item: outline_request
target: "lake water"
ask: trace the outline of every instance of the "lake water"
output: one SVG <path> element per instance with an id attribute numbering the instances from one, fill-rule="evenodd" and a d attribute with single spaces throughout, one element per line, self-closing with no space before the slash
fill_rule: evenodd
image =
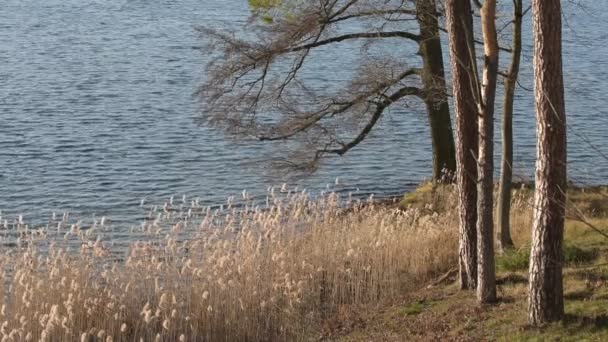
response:
<path id="1" fill-rule="evenodd" d="M 219 132 L 195 124 L 198 106 L 193 94 L 202 79 L 204 62 L 200 48 L 202 44 L 193 27 L 200 24 L 222 27 L 237 27 L 246 23 L 249 13 L 246 0 L 4 0 L 0 9 L 0 208 L 6 218 L 23 213 L 27 220 L 38 221 L 49 217 L 53 211 L 70 211 L 78 217 L 107 216 L 122 224 L 136 224 L 145 213 L 139 206 L 142 198 L 148 203 L 160 203 L 172 196 L 200 197 L 202 204 L 218 204 L 246 189 L 254 195 L 263 196 L 269 186 L 286 182 L 318 192 L 328 185 L 340 191 L 356 191 L 361 197 L 373 193 L 381 197 L 399 194 L 428 177 L 431 169 L 430 141 L 425 113 L 417 106 L 392 111 L 364 144 L 345 157 L 331 159 L 314 176 L 295 178 L 267 171 L 263 159 L 280 151 L 280 146 L 228 139 Z M 608 156 L 608 119 L 606 101 L 608 86 L 608 1 L 583 1 L 585 8 L 565 4 L 565 73 L 570 131 L 569 146 L 570 176 L 573 181 L 585 184 L 607 183 L 608 160 L 598 157 L 598 150 Z M 534 117 L 531 92 L 519 88 L 516 117 L 516 173 L 529 180 L 533 173 L 534 157 Z M 344 46 L 315 61 L 319 66 L 345 61 L 346 56 L 357 55 L 359 48 Z M 529 49 L 524 57 L 521 83 L 523 87 L 532 88 Z M 325 71 L 317 75 L 320 85 L 342 77 Z M 530 49 L 529 31 L 524 45 Z"/>

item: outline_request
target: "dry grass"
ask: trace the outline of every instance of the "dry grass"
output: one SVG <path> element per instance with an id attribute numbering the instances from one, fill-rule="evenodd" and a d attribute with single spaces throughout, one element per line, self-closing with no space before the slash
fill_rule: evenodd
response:
<path id="1" fill-rule="evenodd" d="M 527 320 L 528 271 L 530 231 L 532 224 L 532 190 L 524 186 L 514 191 L 511 219 L 513 236 L 517 248 L 497 257 L 497 279 L 499 302 L 495 305 L 479 306 L 472 292 L 459 290 L 457 283 L 444 282 L 436 286 L 426 286 L 414 291 L 373 313 L 364 312 L 349 319 L 364 322 L 352 329 L 334 334 L 330 340 L 355 342 L 374 341 L 608 341 L 608 336 L 608 247 L 606 237 L 592 229 L 589 224 L 603 232 L 608 232 L 608 220 L 604 208 L 608 208 L 608 188 L 569 189 L 567 212 L 572 213 L 566 221 L 565 234 L 564 296 L 566 316 L 564 321 L 537 328 L 529 326 Z M 425 186 L 416 194 L 406 196 L 406 206 L 428 207 L 432 205 L 437 208 L 443 204 L 432 202 L 446 197 L 444 189 Z"/>
<path id="2" fill-rule="evenodd" d="M 67 216 L 51 222 L 51 227 L 34 230 L 18 221 L 5 232 L 5 240 L 18 237 L 17 246 L 3 251 L 0 260 L 2 279 L 0 283 L 0 341 L 57 341 L 62 340 L 103 341 L 276 341 L 306 340 L 318 336 L 320 327 L 345 306 L 382 305 L 455 266 L 457 246 L 457 226 L 454 216 L 414 208 L 404 211 L 383 206 L 343 202 L 334 194 L 313 200 L 303 193 L 278 196 L 272 191 L 264 208 L 248 206 L 239 208 L 228 207 L 222 211 L 203 208 L 194 203 L 173 210 L 171 203 L 152 211 L 150 217 L 137 231 L 142 241 L 131 244 L 126 257 L 122 258 L 112 251 L 111 242 L 95 238 L 107 223 L 97 222 L 91 227 L 83 227 L 78 223 L 65 230 Z"/>
<path id="3" fill-rule="evenodd" d="M 13 245 L 0 253 L 0 341 L 53 341 L 66 340 L 101 341 L 285 341 L 341 338 L 357 340 L 356 335 L 385 339 L 387 331 L 393 331 L 394 340 L 432 336 L 458 339 L 473 332 L 481 337 L 492 331 L 502 331 L 501 321 L 525 322 L 521 301 L 525 298 L 525 285 L 510 285 L 510 280 L 500 286 L 501 295 L 516 300 L 505 310 L 479 311 L 468 294 L 455 292 L 453 286 L 423 293 L 418 290 L 456 266 L 458 225 L 454 186 L 425 187 L 401 202 L 401 209 L 384 204 L 343 201 L 335 193 L 312 200 L 306 193 L 270 192 L 266 205 L 256 208 L 251 203 L 237 208 L 232 205 L 217 211 L 199 206 L 197 201 L 166 204 L 149 212 L 149 218 L 128 235 L 140 238 L 125 249 L 101 238 L 108 225 L 104 219 L 86 227 L 81 223 L 69 224 L 69 215 L 54 219 L 44 228 L 32 229 L 19 219 L 0 228 L 0 243 Z M 522 188 L 513 192 L 512 233 L 515 242 L 525 253 L 529 240 L 532 213 L 530 189 Z M 567 221 L 566 238 L 576 256 L 591 252 L 601 256 L 596 262 L 604 262 L 605 240 L 580 222 Z M 595 226 L 605 229 L 604 203 L 598 200 L 606 193 L 577 190 L 569 196 Z M 516 252 L 496 259 L 515 270 L 499 274 L 499 279 L 525 279 L 526 257 L 520 261 Z M 458 323 L 462 315 L 481 315 L 474 327 Z M 442 313 L 443 308 L 456 312 L 453 322 Z M 366 324 L 371 330 L 376 326 L 380 335 L 365 329 Z M 376 318 L 387 316 L 388 321 L 376 322 Z"/>

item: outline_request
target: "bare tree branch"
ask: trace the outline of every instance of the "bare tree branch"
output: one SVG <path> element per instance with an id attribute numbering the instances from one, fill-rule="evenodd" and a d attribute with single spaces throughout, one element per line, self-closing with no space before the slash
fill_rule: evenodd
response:
<path id="1" fill-rule="evenodd" d="M 370 120 L 357 137 L 347 144 L 342 144 L 342 148 L 326 150 L 317 150 L 317 158 L 326 153 L 331 153 L 340 155 L 343 155 L 363 141 L 371 131 L 380 118 L 385 109 L 393 103 L 406 96 L 411 95 L 422 97 L 421 89 L 414 87 L 404 87 L 394 94 L 385 99 L 377 105 L 376 109 Z"/>
<path id="2" fill-rule="evenodd" d="M 303 123 L 294 127 L 292 125 L 289 131 L 282 134 L 271 136 L 262 135 L 258 137 L 259 140 L 264 141 L 272 141 L 283 140 L 291 138 L 297 134 L 302 132 L 314 125 L 327 116 L 332 116 L 338 114 L 343 113 L 362 101 L 369 101 L 369 98 L 378 96 L 382 94 L 386 88 L 389 88 L 407 77 L 414 75 L 419 74 L 420 70 L 416 68 L 410 68 L 400 75 L 394 80 L 382 83 L 368 93 L 360 95 L 348 102 L 344 103 L 337 103 L 331 104 L 325 108 L 308 116 Z M 412 87 L 410 90 L 413 95 L 422 96 L 423 91 L 421 89 Z"/>
<path id="3" fill-rule="evenodd" d="M 499 46 L 499 50 L 505 52 L 512 53 L 512 49 L 510 48 Z M 475 38 L 474 40 L 473 40 L 475 44 L 483 45 L 483 41 L 480 40 Z M 443 32 L 447 33 L 447 31 L 445 28 L 441 27 L 439 29 Z"/>
<path id="4" fill-rule="evenodd" d="M 420 69 L 411 67 L 403 58 L 389 57 L 372 59 L 362 53 L 360 64 L 343 66 L 352 75 L 331 93 L 322 89 L 302 71 L 307 71 L 319 55 L 311 53 L 317 48 L 336 45 L 348 41 L 365 40 L 368 44 L 391 44 L 390 39 L 406 39 L 418 45 L 421 39 L 419 34 L 408 32 L 409 26 L 389 27 L 390 20 L 417 20 L 416 12 L 407 7 L 414 3 L 410 0 L 319 0 L 315 1 L 295 1 L 295 7 L 289 7 L 289 15 L 280 14 L 281 9 L 271 9 L 277 13 L 270 24 L 260 25 L 250 22 L 247 34 L 248 40 L 241 38 L 233 32 L 219 31 L 209 27 L 197 27 L 207 44 L 203 50 L 211 59 L 207 64 L 204 82 L 197 93 L 202 105 L 200 122 L 220 128 L 233 135 L 251 138 L 261 141 L 289 140 L 302 143 L 303 150 L 313 154 L 315 163 L 321 155 L 332 154 L 343 155 L 363 141 L 379 119 L 383 111 L 393 103 L 408 95 L 426 98 L 445 94 L 445 89 L 433 89 L 422 82 Z M 370 24 L 369 18 L 374 20 L 373 26 L 366 31 L 355 23 Z M 348 20 L 348 27 L 357 27 L 356 31 L 345 29 L 346 25 L 340 24 Z M 358 133 L 352 141 L 345 142 L 353 132 Z"/>
<path id="5" fill-rule="evenodd" d="M 367 32 L 347 34 L 327 39 L 304 45 L 291 48 L 284 52 L 295 52 L 307 49 L 311 49 L 317 47 L 333 43 L 341 42 L 346 40 L 355 39 L 364 39 L 369 38 L 373 39 L 384 38 L 404 38 L 409 39 L 415 41 L 419 41 L 420 37 L 419 35 L 404 31 L 393 31 L 389 32 Z"/>
<path id="6" fill-rule="evenodd" d="M 331 19 L 329 23 L 335 23 L 351 19 L 367 17 L 376 17 L 374 16 L 380 17 L 384 19 L 391 19 L 385 16 L 392 15 L 407 15 L 416 16 L 416 10 L 406 9 L 397 9 L 395 10 L 391 10 L 363 11 Z"/>

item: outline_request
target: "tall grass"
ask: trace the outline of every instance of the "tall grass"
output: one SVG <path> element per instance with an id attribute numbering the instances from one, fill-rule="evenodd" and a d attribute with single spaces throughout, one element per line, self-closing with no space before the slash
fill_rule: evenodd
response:
<path id="1" fill-rule="evenodd" d="M 228 207 L 222 211 L 198 207 L 196 203 L 173 210 L 167 205 L 151 213 L 154 219 L 144 222 L 138 231 L 146 237 L 131 244 L 124 258 L 117 257 L 110 247 L 112 242 L 96 238 L 92 231 L 103 231 L 103 221 L 86 228 L 76 224 L 64 233 L 55 227 L 33 230 L 18 221 L 12 229 L 21 237 L 17 247 L 3 250 L 0 260 L 3 280 L 0 284 L 0 341 L 140 341 L 278 341 L 306 340 L 314 336 L 325 321 L 344 308 L 385 303 L 456 265 L 458 223 L 453 214 L 438 215 L 429 210 L 411 209 L 403 211 L 372 203 L 357 203 L 341 200 L 335 193 L 314 199 L 302 192 L 279 197 L 272 192 L 265 206 Z"/>

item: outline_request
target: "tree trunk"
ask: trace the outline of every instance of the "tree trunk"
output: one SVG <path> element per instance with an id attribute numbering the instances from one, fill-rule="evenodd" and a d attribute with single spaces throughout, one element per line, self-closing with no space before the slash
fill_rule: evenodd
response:
<path id="1" fill-rule="evenodd" d="M 465 289 L 472 289 L 476 287 L 477 279 L 477 233 L 476 229 L 477 211 L 477 193 L 476 184 L 477 176 L 478 128 L 477 109 L 474 101 L 477 84 L 475 69 L 475 52 L 473 40 L 473 23 L 470 0 L 446 0 L 446 27 L 448 32 L 450 51 L 450 61 L 452 74 L 456 135 L 456 157 L 457 163 L 456 180 L 458 185 L 460 230 L 459 237 L 459 262 L 460 288 Z"/>
<path id="2" fill-rule="evenodd" d="M 537 155 L 535 183 L 534 217 L 529 275 L 529 320 L 531 324 L 537 325 L 562 319 L 564 314 L 562 267 L 563 254 L 562 250 L 565 207 L 565 196 L 567 181 L 567 157 L 566 120 L 562 66 L 561 27 L 561 5 L 559 0 L 532 0 L 534 39 L 534 69 L 537 136 Z"/>
<path id="3" fill-rule="evenodd" d="M 484 46 L 484 60 L 483 83 L 480 100 L 478 101 L 479 113 L 479 151 L 478 160 L 477 207 L 478 216 L 477 223 L 478 273 L 477 296 L 480 303 L 496 302 L 496 294 L 494 252 L 493 215 L 493 172 L 494 168 L 493 155 L 493 144 L 494 122 L 493 122 L 499 58 L 497 36 L 495 23 L 496 5 L 496 0 L 485 0 L 481 9 L 481 22 Z"/>
<path id="4" fill-rule="evenodd" d="M 510 219 L 512 180 L 513 150 L 513 138 L 512 127 L 513 107 L 516 84 L 518 77 L 521 55 L 522 24 L 523 8 L 522 0 L 514 0 L 513 18 L 512 47 L 511 64 L 506 78 L 504 84 L 505 91 L 503 101 L 502 138 L 502 147 L 501 170 L 498 200 L 498 236 L 499 248 L 502 252 L 509 248 L 513 247 L 513 243 L 510 232 Z"/>
<path id="5" fill-rule="evenodd" d="M 443 55 L 440 39 L 437 15 L 436 0 L 418 0 L 416 4 L 417 19 L 420 27 L 420 35 L 419 52 L 423 62 L 422 79 L 425 92 L 424 101 L 428 112 L 433 149 L 433 181 L 450 180 L 443 177 L 446 173 L 452 176 L 456 170 L 455 148 L 450 115 L 445 78 Z"/>

